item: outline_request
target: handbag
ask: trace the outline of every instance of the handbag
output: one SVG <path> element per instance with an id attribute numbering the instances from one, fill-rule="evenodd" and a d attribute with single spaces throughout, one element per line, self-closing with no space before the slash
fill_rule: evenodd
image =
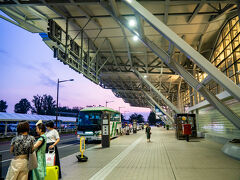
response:
<path id="1" fill-rule="evenodd" d="M 28 169 L 31 170 L 32 170 L 38 167 L 38 163 L 36 155 L 36 152 L 34 151 L 31 153 L 29 153 L 28 160 Z"/>
<path id="2" fill-rule="evenodd" d="M 46 160 L 46 166 L 55 166 L 55 147 L 54 149 L 51 153 L 51 150 L 47 150 L 49 151 L 45 154 Z"/>

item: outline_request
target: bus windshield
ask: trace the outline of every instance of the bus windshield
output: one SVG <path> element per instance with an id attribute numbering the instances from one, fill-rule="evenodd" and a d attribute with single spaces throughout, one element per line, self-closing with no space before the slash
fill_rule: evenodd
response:
<path id="1" fill-rule="evenodd" d="M 101 118 L 102 112 L 96 111 L 89 111 L 91 112 L 83 111 L 85 112 L 80 112 L 78 120 L 78 131 L 97 131 L 101 130 Z"/>

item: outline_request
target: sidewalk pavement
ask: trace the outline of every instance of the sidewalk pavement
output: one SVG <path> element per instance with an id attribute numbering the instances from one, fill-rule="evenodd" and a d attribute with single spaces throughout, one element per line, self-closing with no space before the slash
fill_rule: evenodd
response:
<path id="1" fill-rule="evenodd" d="M 153 127 L 152 132 L 151 142 L 148 144 L 144 131 L 138 131 L 137 134 L 126 135 L 112 140 L 110 148 L 106 148 L 102 149 L 100 145 L 95 146 L 86 150 L 85 155 L 89 158 L 87 162 L 81 163 L 77 162 L 76 155 L 80 153 L 77 153 L 61 159 L 62 172 L 64 180 L 74 180 L 78 179 L 83 180 L 99 180 L 103 179 L 110 180 L 240 180 L 240 161 L 235 160 L 227 156 L 221 152 L 222 145 L 203 139 L 190 140 L 190 142 L 186 142 L 185 140 L 177 140 L 175 137 L 175 132 L 172 130 L 166 131 L 165 129 Z"/>

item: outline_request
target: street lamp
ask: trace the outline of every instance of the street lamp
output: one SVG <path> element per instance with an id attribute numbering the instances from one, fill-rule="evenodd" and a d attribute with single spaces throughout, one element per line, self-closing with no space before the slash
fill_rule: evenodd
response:
<path id="1" fill-rule="evenodd" d="M 120 111 L 121 108 L 126 108 L 124 107 L 119 107 L 119 113 Z"/>
<path id="2" fill-rule="evenodd" d="M 74 79 L 65 80 L 61 80 L 61 82 L 58 78 L 57 85 L 57 102 L 56 115 L 56 128 L 57 128 L 58 114 L 58 106 L 59 92 L 59 84 L 63 82 L 72 81 L 74 81 Z"/>
<path id="3" fill-rule="evenodd" d="M 106 106 L 107 108 L 107 104 L 115 101 L 106 101 Z"/>

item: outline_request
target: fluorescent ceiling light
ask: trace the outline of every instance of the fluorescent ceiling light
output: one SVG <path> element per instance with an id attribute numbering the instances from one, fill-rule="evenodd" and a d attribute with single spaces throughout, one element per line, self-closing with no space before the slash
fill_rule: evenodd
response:
<path id="1" fill-rule="evenodd" d="M 134 35 L 136 36 L 133 36 L 133 40 L 136 41 L 139 39 L 138 36 Z"/>
<path id="2" fill-rule="evenodd" d="M 132 0 L 126 0 L 127 2 L 132 3 Z"/>
<path id="3" fill-rule="evenodd" d="M 132 27 L 134 27 L 136 25 L 136 21 L 133 19 L 132 18 L 129 22 L 129 26 Z"/>

